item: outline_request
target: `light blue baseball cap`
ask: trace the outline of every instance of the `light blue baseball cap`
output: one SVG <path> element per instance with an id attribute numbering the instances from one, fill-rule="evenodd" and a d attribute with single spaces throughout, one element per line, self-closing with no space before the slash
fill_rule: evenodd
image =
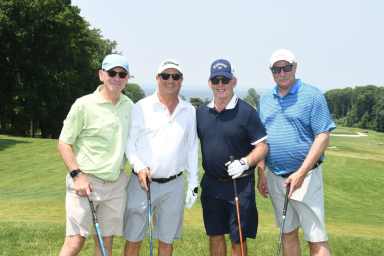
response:
<path id="1" fill-rule="evenodd" d="M 124 57 L 124 56 L 117 54 L 108 54 L 104 59 L 102 63 L 102 69 L 107 71 L 116 67 L 120 67 L 124 68 L 129 74 L 129 66 L 127 58 Z"/>

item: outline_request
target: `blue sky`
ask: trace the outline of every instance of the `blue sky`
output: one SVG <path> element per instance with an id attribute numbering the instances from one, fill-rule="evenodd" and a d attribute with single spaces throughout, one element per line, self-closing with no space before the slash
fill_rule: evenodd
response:
<path id="1" fill-rule="evenodd" d="M 298 60 L 297 76 L 325 91 L 329 89 L 368 84 L 384 85 L 383 73 L 384 53 L 384 14 L 384 0 L 325 0 L 321 1 L 299 0 L 286 1 L 276 0 L 261 1 L 241 0 L 234 1 L 224 0 L 196 0 L 192 1 L 172 0 L 142 1 L 116 0 L 103 1 L 99 0 L 72 0 L 72 4 L 81 8 L 81 14 L 93 27 L 99 29 L 104 37 L 116 41 L 118 45 L 117 50 L 121 51 L 129 60 L 131 73 L 135 75 L 134 81 L 143 86 L 154 85 L 156 68 L 164 58 L 175 58 L 184 66 L 184 87 L 190 89 L 195 88 L 202 89 L 207 88 L 210 63 L 217 58 L 228 58 L 234 66 L 238 80 L 238 88 L 242 90 L 252 87 L 259 90 L 273 86 L 273 81 L 268 66 L 269 58 L 273 51 L 279 48 L 288 48 L 294 52 Z"/>

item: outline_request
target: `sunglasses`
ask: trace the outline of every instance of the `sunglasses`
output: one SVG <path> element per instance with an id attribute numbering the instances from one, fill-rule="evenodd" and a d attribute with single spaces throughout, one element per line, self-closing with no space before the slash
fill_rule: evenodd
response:
<path id="1" fill-rule="evenodd" d="M 216 76 L 218 77 L 214 77 L 210 79 L 211 83 L 215 85 L 219 84 L 221 81 L 221 83 L 226 85 L 227 84 L 229 83 L 231 79 L 228 78 L 223 76 Z"/>
<path id="2" fill-rule="evenodd" d="M 273 74 L 278 74 L 283 70 L 284 72 L 288 72 L 292 71 L 293 67 L 293 64 L 288 64 L 290 65 L 286 65 L 281 67 L 274 67 L 276 66 L 271 67 L 271 70 Z"/>
<path id="3" fill-rule="evenodd" d="M 171 76 L 173 80 L 176 81 L 180 80 L 183 77 L 182 74 L 174 73 L 176 74 L 160 73 L 159 76 L 160 76 L 162 80 L 168 80 Z"/>
<path id="4" fill-rule="evenodd" d="M 128 73 L 126 72 L 118 72 L 113 70 L 110 70 L 106 71 L 111 78 L 112 76 L 112 78 L 116 76 L 117 75 L 120 77 L 118 78 L 122 78 L 122 79 L 127 77 Z"/>

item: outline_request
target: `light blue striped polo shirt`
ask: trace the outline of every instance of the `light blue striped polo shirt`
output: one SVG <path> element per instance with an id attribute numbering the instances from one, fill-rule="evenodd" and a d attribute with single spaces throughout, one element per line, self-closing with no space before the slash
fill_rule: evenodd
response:
<path id="1" fill-rule="evenodd" d="M 281 97 L 278 93 L 278 86 L 276 86 L 270 91 L 266 93 L 261 97 L 260 104 L 260 117 L 262 122 L 267 130 L 269 150 L 266 161 L 269 169 L 277 175 L 282 175 L 296 171 L 302 164 L 314 140 L 315 136 L 321 133 L 333 130 L 337 127 L 331 118 L 325 98 L 319 89 L 304 83 L 298 78 L 287 95 Z"/>

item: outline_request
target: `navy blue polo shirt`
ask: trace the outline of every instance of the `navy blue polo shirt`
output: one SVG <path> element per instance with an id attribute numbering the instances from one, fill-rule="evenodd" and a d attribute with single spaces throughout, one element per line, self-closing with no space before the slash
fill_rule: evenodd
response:
<path id="1" fill-rule="evenodd" d="M 235 96 L 234 95 L 226 109 L 221 112 L 216 111 L 211 102 L 211 107 L 207 106 L 201 106 L 197 111 L 197 130 L 201 145 L 203 168 L 205 172 L 202 180 L 202 184 L 203 193 L 207 193 L 211 196 L 224 199 L 233 199 L 233 186 L 231 177 L 227 173 L 227 168 L 225 165 L 230 159 L 231 154 L 236 160 L 244 157 L 251 152 L 256 144 L 266 139 L 266 132 L 261 122 L 257 111 L 247 103 Z M 248 177 L 237 179 L 237 184 L 239 193 L 244 190 L 251 192 L 254 188 L 254 173 Z"/>

